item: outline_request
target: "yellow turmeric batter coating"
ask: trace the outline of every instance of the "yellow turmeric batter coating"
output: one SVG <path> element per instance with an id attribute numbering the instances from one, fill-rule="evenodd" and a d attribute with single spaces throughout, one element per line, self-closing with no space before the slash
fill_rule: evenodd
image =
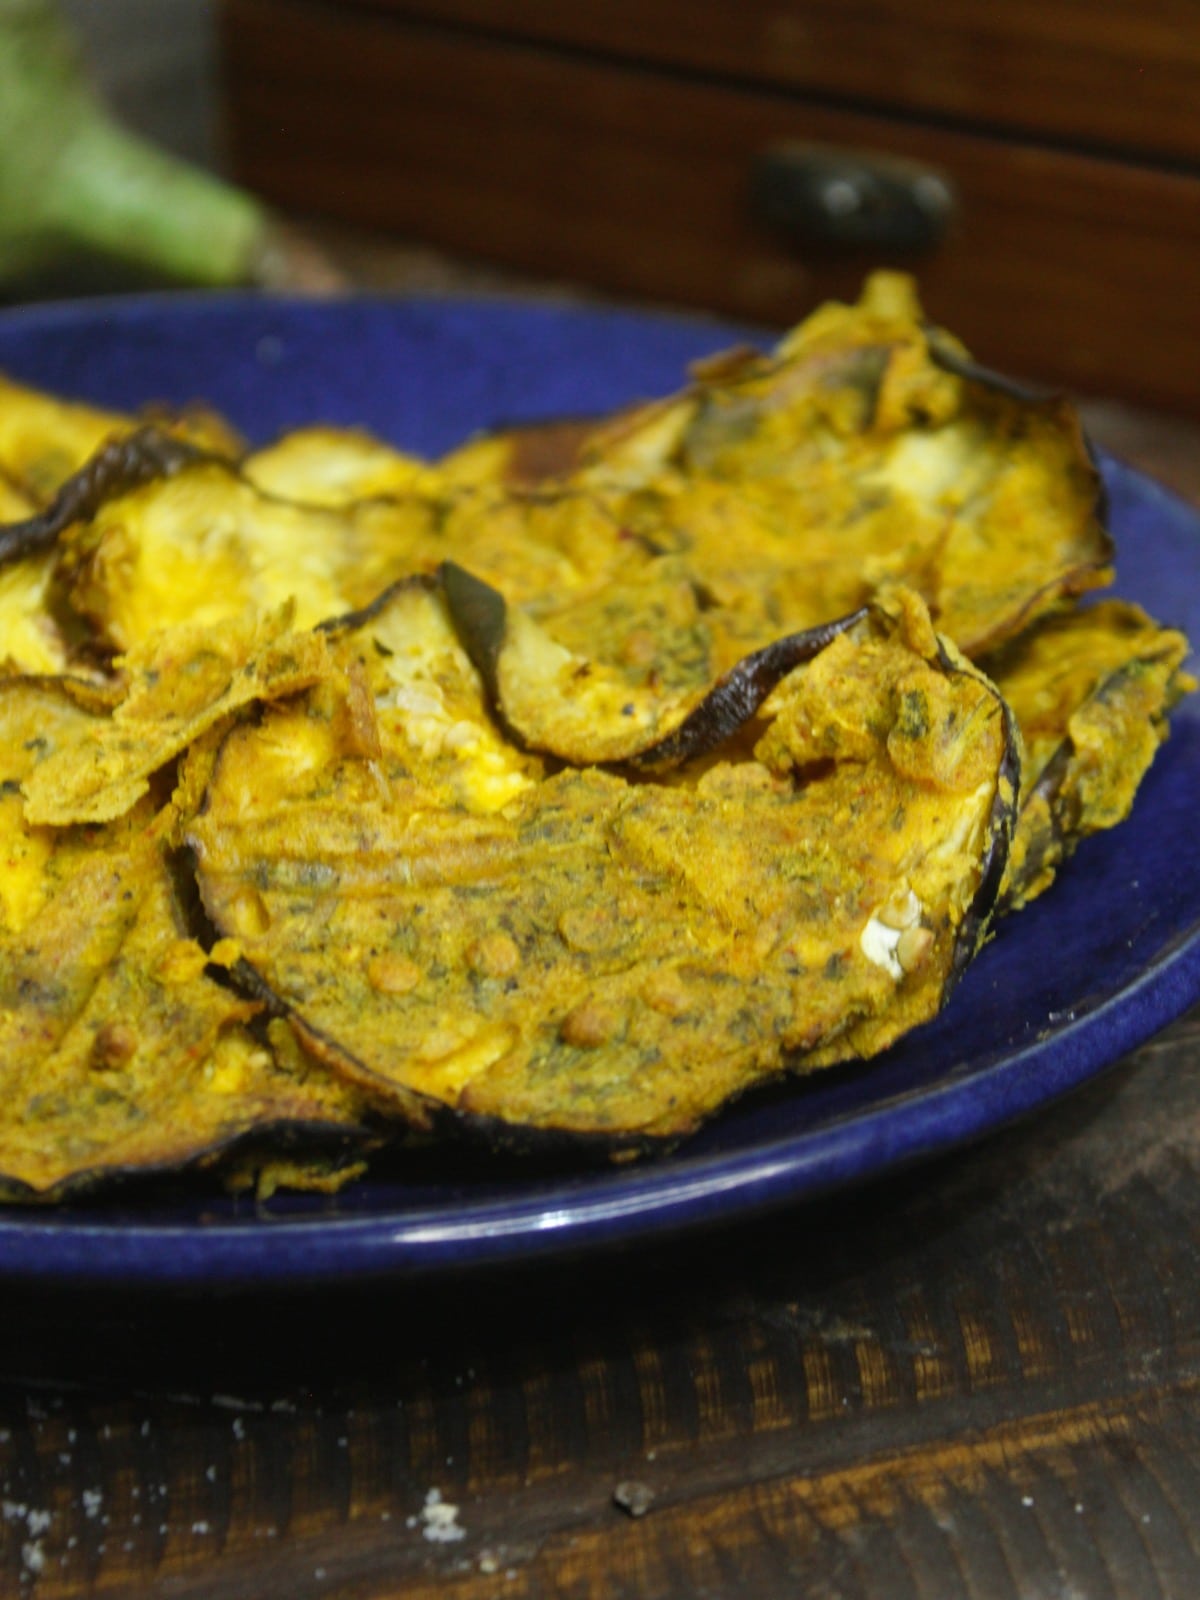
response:
<path id="1" fill-rule="evenodd" d="M 873 1053 L 939 1008 L 946 985 L 981 937 L 1015 802 L 1011 727 L 995 689 L 935 637 L 919 598 L 904 593 L 785 681 L 765 706 L 758 750 L 655 785 L 588 768 L 550 771 L 501 742 L 435 589 L 408 586 L 337 644 L 346 682 L 360 678 L 358 706 L 316 690 L 228 736 L 190 834 L 206 911 L 284 1005 L 309 1047 L 356 1080 L 392 1092 L 401 1115 L 426 1124 L 445 1109 L 519 1129 L 600 1136 L 617 1148 L 681 1136 L 748 1085 L 813 1059 Z"/>

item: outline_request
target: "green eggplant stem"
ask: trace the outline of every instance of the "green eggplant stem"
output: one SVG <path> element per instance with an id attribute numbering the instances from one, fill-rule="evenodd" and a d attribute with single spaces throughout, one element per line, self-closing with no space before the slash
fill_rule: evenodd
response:
<path id="1" fill-rule="evenodd" d="M 94 122 L 84 126 L 62 151 L 48 205 L 48 219 L 61 234 L 111 257 L 189 283 L 220 285 L 249 279 L 265 226 L 264 213 L 250 198 L 165 154 L 113 124 Z"/>
<path id="2" fill-rule="evenodd" d="M 50 0 L 0 0 L 0 285 L 18 283 L 78 258 L 98 257 L 165 280 L 211 287 L 255 280 L 272 231 L 266 212 L 254 199 L 118 126 L 87 85 L 72 40 Z"/>

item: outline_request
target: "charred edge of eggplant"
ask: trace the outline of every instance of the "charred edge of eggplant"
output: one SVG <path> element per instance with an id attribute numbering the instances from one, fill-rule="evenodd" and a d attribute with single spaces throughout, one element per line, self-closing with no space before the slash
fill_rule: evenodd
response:
<path id="1" fill-rule="evenodd" d="M 750 720 L 776 686 L 795 668 L 814 659 L 836 639 L 866 618 L 870 608 L 865 606 L 836 620 L 786 636 L 744 658 L 722 677 L 675 729 L 647 748 L 617 762 L 604 764 L 616 770 L 628 769 L 638 773 L 666 771 L 712 751 L 734 735 Z"/>
<path id="2" fill-rule="evenodd" d="M 1081 443 L 1089 464 L 1095 476 L 1096 485 L 1095 498 L 1095 516 L 1108 535 L 1111 525 L 1111 498 L 1107 482 L 1101 469 L 1100 451 L 1080 421 L 1079 428 Z"/>
<path id="3" fill-rule="evenodd" d="M 617 1131 L 583 1130 L 522 1124 L 448 1103 L 396 1082 L 349 1050 L 339 1039 L 312 1024 L 299 1008 L 286 1004 L 254 973 L 259 994 L 270 994 L 306 1046 L 319 1054 L 333 1072 L 338 1070 L 330 1058 L 342 1064 L 346 1076 L 366 1093 L 395 1108 L 393 1118 L 434 1138 L 449 1137 L 469 1148 L 482 1148 L 494 1155 L 522 1157 L 591 1156 L 599 1162 L 663 1152 L 678 1144 L 690 1129 L 668 1137 Z"/>
<path id="4" fill-rule="evenodd" d="M 1115 550 L 1108 530 L 1104 528 L 1106 551 L 1103 558 L 1071 567 L 1026 596 L 1020 608 L 988 633 L 970 639 L 960 647 L 975 663 L 983 663 L 1007 647 L 1019 641 L 1026 629 L 1046 619 L 1054 602 L 1066 599 L 1075 600 L 1094 591 L 1097 585 L 1088 580 L 1110 568 Z"/>
<path id="5" fill-rule="evenodd" d="M 353 611 L 339 614 L 316 624 L 313 631 L 328 634 L 338 634 L 352 631 L 371 622 L 400 594 L 410 590 L 434 593 L 440 589 L 440 578 L 437 574 L 415 573 L 406 575 L 390 584 L 364 606 Z"/>
<path id="6" fill-rule="evenodd" d="M 510 455 L 502 476 L 503 482 L 515 485 L 533 485 L 566 477 L 578 467 L 583 459 L 587 444 L 599 427 L 609 420 L 602 415 L 590 414 L 547 418 L 497 424 L 477 436 L 476 442 L 494 441 L 509 446 Z"/>
<path id="7" fill-rule="evenodd" d="M 260 1004 L 269 1019 L 292 1018 L 292 1012 L 288 1005 L 262 977 L 245 956 L 239 956 L 236 962 L 228 968 L 221 968 L 211 963 L 205 969 L 206 975 L 219 975 L 219 980 Z M 219 928 L 210 922 L 212 928 L 219 933 Z M 208 914 L 206 906 L 204 912 L 207 920 Z"/>
<path id="8" fill-rule="evenodd" d="M 494 717 L 502 732 L 520 751 L 529 752 L 535 748 L 509 719 L 503 705 L 499 681 L 499 667 L 507 632 L 507 603 L 501 593 L 454 562 L 446 560 L 438 569 L 438 577 L 454 629 L 464 650 L 481 679 Z"/>
<path id="9" fill-rule="evenodd" d="M 286 1018 L 306 1047 L 336 1073 L 340 1062 L 345 1075 L 368 1096 L 394 1107 L 393 1122 L 434 1136 L 451 1135 L 469 1145 L 486 1147 L 490 1152 L 522 1156 L 591 1153 L 599 1160 L 611 1160 L 666 1151 L 681 1141 L 687 1131 L 669 1136 L 538 1127 L 510 1123 L 501 1118 L 457 1107 L 395 1082 L 351 1052 L 341 1040 L 309 1021 L 301 1008 L 284 999 L 244 956 L 230 971 L 236 985 L 249 997 L 259 1001 L 270 1016 Z M 389 1113 L 380 1112 L 386 1122 Z"/>
<path id="10" fill-rule="evenodd" d="M 181 931 L 196 942 L 207 956 L 222 936 L 210 917 L 200 892 L 197 874 L 197 851 L 187 842 L 164 850 L 164 866 L 170 885 L 172 905 Z M 209 960 L 204 969 L 204 976 L 222 988 L 257 1000 L 264 1007 L 260 1016 L 272 1017 L 280 1013 L 271 1009 L 268 997 L 252 993 L 253 970 L 241 957 L 233 969 Z M 250 1018 L 247 1025 L 253 1029 L 260 1018 Z M 245 965 L 245 975 L 236 969 Z"/>
<path id="11" fill-rule="evenodd" d="M 1100 467 L 1100 453 L 1080 421 L 1073 405 L 1062 390 L 1021 381 L 981 364 L 951 348 L 936 328 L 927 325 L 925 331 L 930 358 L 934 365 L 953 376 L 975 383 L 1017 403 L 1044 408 L 1059 405 L 1069 407 L 1077 429 L 1081 450 L 1094 476 L 1094 510 L 1097 520 L 1107 534 L 1110 526 L 1111 508 L 1109 491 Z"/>
<path id="12" fill-rule="evenodd" d="M 1059 396 L 1055 402 L 1065 410 L 1072 425 L 1080 451 L 1091 473 L 1094 517 L 1106 536 L 1108 556 L 1111 561 L 1115 553 L 1115 545 L 1111 535 L 1111 498 L 1107 482 L 1102 471 L 1100 451 L 1088 433 L 1074 404 L 1065 396 Z"/>
<path id="13" fill-rule="evenodd" d="M 942 990 L 942 1005 L 947 1001 L 982 943 L 998 904 L 1020 805 L 1020 736 L 1016 717 L 1001 694 L 976 671 L 956 663 L 939 637 L 938 644 L 938 662 L 948 674 L 967 675 L 984 684 L 1000 709 L 1004 727 L 1004 747 L 987 824 L 988 843 L 982 863 L 979 882 L 956 936 L 950 967 Z M 1011 788 L 1011 796 L 1005 797 L 1005 780 Z"/>
<path id="14" fill-rule="evenodd" d="M 228 971 L 235 988 L 262 1005 L 267 1016 L 273 1019 L 284 1018 L 293 1028 L 302 1042 L 329 1070 L 336 1071 L 330 1064 L 331 1057 L 346 1066 L 345 1076 L 366 1093 L 389 1099 L 397 1106 L 397 1116 L 402 1116 L 401 1105 L 410 1118 L 410 1125 L 424 1130 L 430 1127 L 437 1112 L 447 1108 L 416 1091 L 392 1083 L 354 1055 L 335 1037 L 310 1022 L 299 1007 L 287 1000 L 269 983 L 246 957 L 242 956 Z"/>
<path id="15" fill-rule="evenodd" d="M 210 1173 L 219 1177 L 224 1164 L 256 1148 L 261 1141 L 266 1154 L 362 1157 L 380 1148 L 381 1134 L 377 1127 L 326 1121 L 315 1118 L 269 1115 L 224 1134 L 218 1134 L 187 1155 L 134 1165 L 96 1165 L 80 1169 L 43 1189 L 11 1175 L 0 1173 L 0 1204 L 46 1206 L 84 1199 L 107 1200 L 113 1190 L 184 1181 Z"/>
<path id="16" fill-rule="evenodd" d="M 1063 797 L 1062 789 L 1077 751 L 1074 741 L 1066 734 L 1028 792 L 1017 814 L 1018 823 L 1026 808 L 1037 798 L 1045 799 L 1048 812 L 1048 822 L 1038 841 L 1036 852 L 1026 851 L 1025 871 L 1013 878 L 996 908 L 1002 914 L 1021 908 L 1025 889 L 1049 865 L 1060 866 L 1068 861 L 1085 835 L 1079 832 L 1081 801 L 1072 804 Z M 1108 700 L 1135 670 L 1153 661 L 1154 657 L 1140 657 L 1118 667 L 1093 689 L 1080 706 Z M 1169 713 L 1165 704 L 1151 720 L 1157 726 Z"/>
<path id="17" fill-rule="evenodd" d="M 1024 869 L 1019 875 L 1014 875 L 997 904 L 997 914 L 1004 915 L 1021 908 L 1027 890 L 1047 868 L 1057 869 L 1071 854 L 1080 838 L 1076 833 L 1078 817 L 1070 817 L 1062 804 L 1061 790 L 1074 754 L 1073 742 L 1066 738 L 1059 746 L 1029 792 L 1017 815 L 1017 824 L 1033 800 L 1041 796 L 1048 803 L 1046 828 L 1025 846 Z"/>
<path id="18" fill-rule="evenodd" d="M 967 381 L 977 383 L 1007 398 L 1024 404 L 1043 405 L 1062 397 L 1057 390 L 1026 382 L 981 364 L 951 347 L 938 328 L 927 324 L 924 329 L 929 355 L 933 364 L 949 374 Z"/>
<path id="19" fill-rule="evenodd" d="M 507 633 L 507 602 L 499 591 L 452 561 L 444 561 L 438 569 L 438 575 L 454 626 L 472 663 L 483 678 L 489 695 L 500 709 L 499 687 L 499 664 Z"/>
<path id="20" fill-rule="evenodd" d="M 811 660 L 867 616 L 869 607 L 862 607 L 842 618 L 786 636 L 744 658 L 722 677 L 676 728 L 644 749 L 597 766 L 619 773 L 644 774 L 668 770 L 713 750 L 735 734 L 751 718 L 778 683 L 797 666 Z M 503 703 L 499 683 L 500 665 L 507 633 L 507 603 L 500 592 L 452 562 L 444 562 L 439 570 L 451 617 L 467 654 L 481 677 L 498 723 L 520 748 L 556 756 L 560 753 L 532 742 L 512 721 Z"/>
<path id="21" fill-rule="evenodd" d="M 495 1116 L 447 1106 L 441 1108 L 437 1126 L 451 1127 L 467 1146 L 485 1148 L 492 1156 L 528 1159 L 566 1157 L 609 1164 L 620 1161 L 668 1153 L 697 1130 L 693 1127 L 671 1135 L 656 1135 L 633 1132 L 612 1132 L 516 1124 Z"/>
<path id="22" fill-rule="evenodd" d="M 220 937 L 204 909 L 196 879 L 196 853 L 193 847 L 185 843 L 180 845 L 166 846 L 163 850 L 163 864 L 170 888 L 171 903 L 179 929 L 197 942 L 207 954 Z"/>
<path id="23" fill-rule="evenodd" d="M 1074 741 L 1068 735 L 1059 745 L 1050 760 L 1046 763 L 1027 796 L 1021 811 L 1036 798 L 1044 798 L 1052 810 L 1060 799 L 1062 785 L 1069 771 L 1071 761 L 1075 753 Z"/>
<path id="24" fill-rule="evenodd" d="M 224 459 L 150 425 L 105 444 L 61 486 L 50 505 L 30 519 L 0 527 L 0 565 L 50 548 L 67 527 L 76 522 L 90 520 L 109 498 L 171 475 L 196 461 Z"/>

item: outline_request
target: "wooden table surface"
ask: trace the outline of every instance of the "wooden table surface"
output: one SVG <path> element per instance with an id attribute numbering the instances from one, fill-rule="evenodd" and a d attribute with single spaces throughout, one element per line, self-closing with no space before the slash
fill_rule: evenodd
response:
<path id="1" fill-rule="evenodd" d="M 85 1594 L 245 1600 L 402 1596 L 409 1600 L 697 1600 L 703 1596 L 843 1600 L 1188 1600 L 1200 1595 L 1200 1073 L 1200 1014 L 1193 1013 L 1069 1100 L 974 1147 L 839 1197 L 632 1253 L 438 1282 L 221 1297 L 5 1289 L 0 1327 L 0 1594 L 49 1600 Z M 1200 427 L 1130 411 L 1114 400 L 1086 408 L 1101 440 L 1200 501 Z"/>

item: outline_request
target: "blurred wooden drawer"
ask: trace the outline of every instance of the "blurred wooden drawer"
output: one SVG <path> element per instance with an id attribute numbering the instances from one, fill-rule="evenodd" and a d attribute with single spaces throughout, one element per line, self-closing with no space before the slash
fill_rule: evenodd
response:
<path id="1" fill-rule="evenodd" d="M 1156 87 L 1126 59 L 1139 26 L 1129 4 L 996 7 L 990 0 L 948 0 L 917 27 L 927 7 L 883 0 L 861 6 L 643 0 L 643 4 L 457 0 L 405 6 L 394 0 L 225 0 L 221 13 L 230 138 L 240 177 L 287 208 L 393 230 L 465 254 L 634 296 L 687 304 L 771 324 L 792 323 L 822 296 L 853 294 L 869 267 L 889 263 L 917 273 L 930 314 L 959 332 L 983 361 L 1075 388 L 1199 410 L 1200 120 L 1187 109 L 1200 104 L 1200 42 L 1195 21 L 1172 36 L 1153 5 L 1144 12 L 1145 55 L 1160 78 Z M 836 152 L 889 173 L 889 158 L 919 164 L 954 195 L 943 237 L 921 250 L 897 240 L 845 246 L 766 218 L 760 181 L 764 154 L 784 147 L 823 159 Z"/>

